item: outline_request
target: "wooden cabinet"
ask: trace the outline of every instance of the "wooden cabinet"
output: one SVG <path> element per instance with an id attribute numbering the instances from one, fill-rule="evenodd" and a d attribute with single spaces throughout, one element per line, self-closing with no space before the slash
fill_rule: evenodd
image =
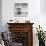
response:
<path id="1" fill-rule="evenodd" d="M 33 46 L 33 30 L 31 29 L 33 29 L 32 25 L 34 24 L 32 23 L 6 23 L 10 26 L 8 27 L 9 29 L 10 32 L 11 30 L 12 36 L 13 41 L 20 43 L 24 43 L 23 44 L 22 46 Z"/>

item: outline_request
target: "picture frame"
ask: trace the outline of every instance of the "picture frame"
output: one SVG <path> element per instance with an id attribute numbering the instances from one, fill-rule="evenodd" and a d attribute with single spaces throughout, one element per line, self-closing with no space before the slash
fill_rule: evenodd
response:
<path id="1" fill-rule="evenodd" d="M 26 17 L 28 14 L 28 3 L 14 3 L 14 16 L 17 17 Z"/>

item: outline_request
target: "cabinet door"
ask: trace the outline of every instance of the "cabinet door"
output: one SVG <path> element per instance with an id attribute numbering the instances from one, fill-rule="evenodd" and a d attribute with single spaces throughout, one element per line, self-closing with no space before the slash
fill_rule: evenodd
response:
<path id="1" fill-rule="evenodd" d="M 13 42 L 18 43 L 19 45 L 19 43 L 23 45 L 21 46 L 28 46 L 28 32 L 12 32 L 12 38 Z"/>

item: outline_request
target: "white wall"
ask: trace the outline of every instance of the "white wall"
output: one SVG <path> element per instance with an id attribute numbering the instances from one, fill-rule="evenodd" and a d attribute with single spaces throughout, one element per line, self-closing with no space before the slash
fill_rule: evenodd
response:
<path id="1" fill-rule="evenodd" d="M 46 0 L 40 0 L 40 6 L 41 12 L 45 14 L 46 12 Z"/>
<path id="2" fill-rule="evenodd" d="M 33 44 L 34 46 L 38 46 L 38 40 L 36 36 L 36 26 L 37 28 L 40 23 L 40 0 L 2 0 L 2 19 L 3 31 L 6 31 L 8 27 L 7 26 L 7 22 L 11 19 L 17 18 L 15 19 L 19 20 L 19 22 L 26 22 L 24 21 L 29 19 L 31 23 L 34 23 L 33 28 Z M 28 7 L 28 16 L 26 17 L 16 17 L 18 18 L 14 17 L 14 3 L 16 3 L 17 2 L 21 2 L 19 3 L 24 2 L 25 2 L 29 4 Z M 31 5 L 32 5 L 32 6 L 31 7 Z M 20 20 L 21 20 L 22 21 L 20 21 Z M 37 39 L 37 40 L 36 41 L 36 39 Z"/>
<path id="3" fill-rule="evenodd" d="M 40 10 L 40 0 L 34 0 L 36 1 L 32 0 L 32 3 L 31 0 L 22 0 L 24 1 L 20 0 L 19 1 L 17 0 L 3 0 L 2 3 L 2 22 L 5 27 L 5 22 L 6 24 L 8 20 L 13 18 L 17 18 L 15 17 L 14 16 L 14 3 L 19 2 L 27 2 L 29 4 L 28 7 L 28 16 L 26 17 L 17 17 L 18 20 L 22 20 L 20 22 L 24 22 L 24 20 L 28 19 L 32 22 L 36 22 L 37 23 L 38 22 L 39 24 L 39 20 Z M 32 5 L 32 6 L 31 7 L 31 5 Z M 23 18 L 24 19 L 22 19 L 22 18 Z M 37 22 L 37 20 L 38 20 L 38 21 Z"/>
<path id="4" fill-rule="evenodd" d="M 44 30 L 45 32 L 46 30 L 46 20 L 45 22 L 46 18 L 46 0 L 40 0 L 40 23 Z"/>
<path id="5" fill-rule="evenodd" d="M 0 31 L 3 31 L 1 30 L 2 28 L 2 0 L 0 0 Z"/>
<path id="6" fill-rule="evenodd" d="M 36 26 L 37 28 L 40 23 L 40 0 L 32 0 L 32 17 L 30 18 L 34 17 L 32 18 L 34 19 L 30 19 L 34 22 L 33 28 L 34 27 L 33 31 L 34 29 L 33 34 L 33 44 L 34 42 L 33 46 L 39 46 L 39 42 L 37 37 L 36 36 Z"/>

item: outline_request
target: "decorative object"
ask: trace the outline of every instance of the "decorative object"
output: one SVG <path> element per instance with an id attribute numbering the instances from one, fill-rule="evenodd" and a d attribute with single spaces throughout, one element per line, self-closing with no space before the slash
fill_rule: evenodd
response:
<path id="1" fill-rule="evenodd" d="M 14 21 L 12 20 L 11 20 L 9 21 Z"/>
<path id="2" fill-rule="evenodd" d="M 28 15 L 28 3 L 15 3 L 14 6 L 14 16 L 17 17 L 24 17 Z"/>
<path id="3" fill-rule="evenodd" d="M 6 46 L 10 46 L 10 42 L 12 42 L 12 39 L 11 32 L 7 31 L 3 32 L 1 32 L 2 34 L 1 35 L 4 42 L 4 45 Z"/>
<path id="4" fill-rule="evenodd" d="M 25 20 L 25 23 L 30 23 L 30 20 Z"/>
<path id="5" fill-rule="evenodd" d="M 38 35 L 39 45 L 40 46 L 45 46 L 45 37 L 42 27 L 41 28 L 39 24 L 39 28 L 35 28 L 37 29 L 37 34 L 35 35 Z"/>
<path id="6" fill-rule="evenodd" d="M 13 19 L 11 19 L 7 22 L 10 23 L 19 23 L 19 21 L 15 18 Z"/>
<path id="7" fill-rule="evenodd" d="M 5 46 L 4 43 L 4 42 L 1 35 L 2 33 L 0 31 L 0 46 Z"/>

